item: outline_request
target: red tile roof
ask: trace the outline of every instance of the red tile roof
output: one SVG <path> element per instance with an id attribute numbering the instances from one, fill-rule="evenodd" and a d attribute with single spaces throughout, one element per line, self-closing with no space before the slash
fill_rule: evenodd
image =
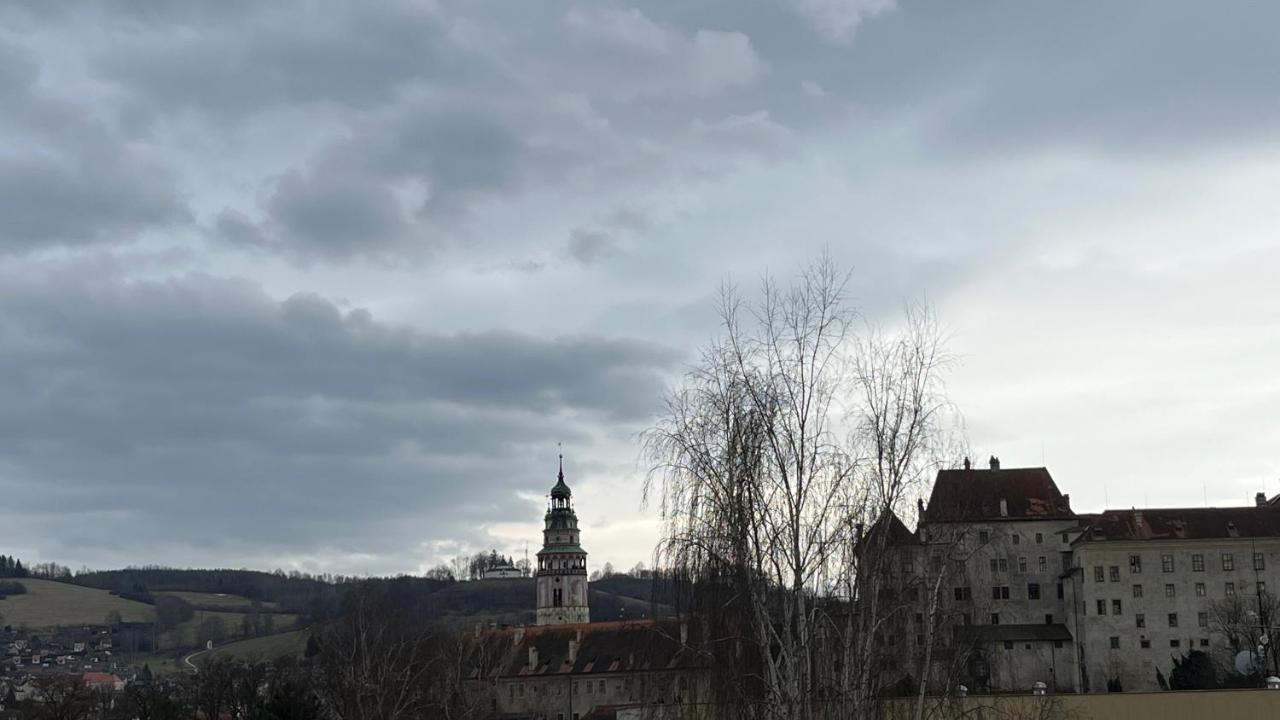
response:
<path id="1" fill-rule="evenodd" d="M 1240 507 L 1107 510 L 1097 516 L 1081 536 L 1077 542 L 1131 541 L 1138 540 L 1254 538 L 1280 537 L 1280 506 L 1265 505 Z"/>
<path id="2" fill-rule="evenodd" d="M 948 522 L 1007 519 L 1060 519 L 1075 518 L 1067 498 L 1062 494 L 1046 468 L 1036 468 L 942 470 L 938 474 L 923 517 L 925 522 Z M 1001 500 L 1005 501 L 1007 514 L 1001 512 Z"/>

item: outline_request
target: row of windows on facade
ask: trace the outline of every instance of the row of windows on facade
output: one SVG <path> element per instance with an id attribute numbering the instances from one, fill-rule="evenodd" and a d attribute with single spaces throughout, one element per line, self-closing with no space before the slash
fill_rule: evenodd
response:
<path id="1" fill-rule="evenodd" d="M 1000 586 L 992 586 L 992 600 L 1006 600 L 1011 599 L 1010 586 L 1002 585 Z M 971 588 L 966 586 L 952 588 L 955 601 L 968 601 L 972 600 Z M 1041 599 L 1041 583 L 1027 583 L 1026 599 L 1031 600 Z M 1063 583 L 1057 583 L 1057 599 L 1064 599 L 1064 588 Z"/>
<path id="2" fill-rule="evenodd" d="M 963 613 L 960 617 L 963 625 L 968 626 L 972 625 L 972 615 L 969 613 Z M 995 625 L 1000 625 L 1000 613 L 991 613 L 989 616 L 990 624 Z M 1049 625 L 1054 624 L 1055 616 L 1051 613 L 1044 614 L 1044 624 Z M 923 615 L 917 612 L 915 621 L 917 625 L 923 625 Z M 924 637 L 921 634 L 917 637 Z M 921 641 L 916 644 L 923 644 Z"/>
<path id="3" fill-rule="evenodd" d="M 1234 582 L 1225 582 L 1224 587 L 1224 597 L 1236 597 L 1236 587 Z M 1207 597 L 1206 583 L 1195 583 L 1195 593 L 1197 597 Z M 1165 584 L 1165 597 L 1170 598 L 1176 597 L 1176 586 L 1172 584 Z M 1106 615 L 1106 601 L 1100 598 L 1097 602 L 1097 614 Z M 1121 614 L 1121 602 L 1118 598 L 1112 600 L 1113 615 Z M 1143 587 L 1139 585 L 1134 585 L 1132 589 L 1134 598 L 1143 598 Z M 1266 582 L 1260 581 L 1255 584 L 1257 594 L 1261 595 L 1266 592 Z"/>
<path id="4" fill-rule="evenodd" d="M 1109 569 L 1100 565 L 1094 567 L 1094 577 L 1096 582 L 1106 582 L 1108 574 L 1111 582 L 1118 582 L 1120 578 L 1120 566 L 1110 566 Z M 1176 568 L 1175 557 L 1171 554 L 1161 554 L 1161 571 L 1167 573 L 1175 572 Z M 1220 558 L 1222 571 L 1235 571 L 1235 566 L 1233 553 L 1222 553 Z M 1205 558 L 1203 554 L 1194 554 L 1191 556 L 1192 572 L 1205 572 Z M 1131 574 L 1140 574 L 1142 570 L 1142 555 L 1129 555 L 1129 568 Z M 1252 556 L 1254 571 L 1265 570 L 1265 553 L 1255 552 Z"/>
<path id="5" fill-rule="evenodd" d="M 1120 636 L 1110 636 L 1110 649 L 1120 649 Z M 1151 646 L 1151 640 L 1144 637 L 1140 639 L 1140 647 L 1148 650 Z M 1176 638 L 1169 640 L 1169 647 L 1174 648 L 1181 648 L 1181 640 Z M 1208 647 L 1210 643 L 1209 638 L 1201 637 L 1198 644 L 1202 647 Z M 1193 646 L 1193 640 L 1188 638 L 1188 647 Z"/>
<path id="6" fill-rule="evenodd" d="M 539 568 L 543 570 L 556 569 L 572 569 L 585 568 L 585 558 L 570 558 L 570 559 L 556 558 L 552 559 L 542 558 L 539 561 Z"/>
<path id="7" fill-rule="evenodd" d="M 980 530 L 978 534 L 979 543 L 986 544 L 990 542 L 990 532 L 987 530 Z M 1022 536 L 1017 533 L 1010 533 L 1010 543 L 1016 545 L 1021 543 Z M 1034 542 L 1037 544 L 1043 544 L 1044 540 L 1044 534 L 1038 532 L 1034 534 Z M 1069 533 L 1062 533 L 1061 538 L 1063 544 L 1069 544 Z"/>
<path id="8" fill-rule="evenodd" d="M 1009 572 L 1009 558 L 991 558 L 989 561 L 989 568 L 991 573 Z M 1024 556 L 1017 557 L 1017 571 L 1021 573 L 1027 573 L 1029 565 L 1028 558 Z M 1037 571 L 1041 573 L 1048 572 L 1048 560 L 1047 556 L 1040 556 L 1036 558 L 1037 564 Z M 1070 567 L 1070 561 L 1069 554 L 1064 553 L 1061 564 L 1064 571 Z"/>

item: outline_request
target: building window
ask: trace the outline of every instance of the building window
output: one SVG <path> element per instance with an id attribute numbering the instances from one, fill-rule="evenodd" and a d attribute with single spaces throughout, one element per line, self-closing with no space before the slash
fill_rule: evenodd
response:
<path id="1" fill-rule="evenodd" d="M 989 561 L 990 572 L 994 574 L 994 573 L 998 572 L 998 560 L 995 558 L 991 558 Z"/>
<path id="2" fill-rule="evenodd" d="M 954 596 L 956 601 L 967 601 L 971 600 L 971 587 L 956 587 L 954 590 Z"/>
<path id="3" fill-rule="evenodd" d="M 1173 584 L 1165 584 L 1165 597 L 1171 598 L 1176 596 L 1176 586 Z"/>
<path id="4" fill-rule="evenodd" d="M 1119 636 L 1111 636 L 1109 639 L 1111 649 L 1119 649 L 1120 645 L 1120 640 Z"/>
<path id="5" fill-rule="evenodd" d="M 1179 648 L 1180 646 L 1180 640 L 1178 639 L 1174 639 L 1170 640 L 1170 647 L 1173 648 Z"/>
<path id="6" fill-rule="evenodd" d="M 1008 572 L 1008 558 L 999 558 L 998 565 L 1000 572 Z"/>
<path id="7" fill-rule="evenodd" d="M 1232 553 L 1224 553 L 1221 555 L 1222 569 L 1225 571 L 1234 571 L 1234 561 Z"/>
<path id="8" fill-rule="evenodd" d="M 990 540 L 989 531 L 985 530 L 980 530 L 978 536 L 979 542 L 983 544 L 987 544 Z"/>
<path id="9" fill-rule="evenodd" d="M 1062 582 L 1058 582 L 1056 587 L 1057 593 L 1057 599 L 1064 599 L 1064 585 Z"/>
<path id="10" fill-rule="evenodd" d="M 1197 582 L 1195 585 L 1195 593 L 1197 597 L 1202 597 L 1206 596 L 1206 588 L 1205 583 L 1201 582 Z"/>
<path id="11" fill-rule="evenodd" d="M 1110 582 L 1120 582 L 1120 572 L 1118 566 L 1110 566 L 1109 570 Z"/>
<path id="12" fill-rule="evenodd" d="M 1204 558 L 1203 554 L 1192 554 L 1192 568 L 1193 572 L 1204 572 Z"/>
<path id="13" fill-rule="evenodd" d="M 1199 642 L 1200 646 L 1203 647 L 1208 647 L 1209 645 L 1209 639 L 1207 638 L 1201 638 Z"/>
<path id="14" fill-rule="evenodd" d="M 1038 570 L 1041 574 L 1047 572 L 1047 556 L 1038 556 Z"/>
<path id="15" fill-rule="evenodd" d="M 1226 582 L 1225 585 L 1224 592 L 1226 597 L 1235 597 L 1235 586 L 1234 582 Z"/>
<path id="16" fill-rule="evenodd" d="M 1025 556 L 1021 556 L 1018 558 L 1019 572 L 1022 573 L 1027 573 L 1027 560 Z"/>
<path id="17" fill-rule="evenodd" d="M 1040 585 L 1037 583 L 1029 583 L 1027 586 L 1027 594 L 1028 600 L 1036 600 L 1040 599 Z"/>
<path id="18" fill-rule="evenodd" d="M 1096 614 L 1100 616 L 1106 615 L 1106 601 L 1102 599 L 1098 599 L 1096 602 Z"/>
<path id="19" fill-rule="evenodd" d="M 1139 598 L 1143 597 L 1143 586 L 1140 584 L 1136 584 L 1132 586 L 1132 596 L 1135 598 Z"/>
<path id="20" fill-rule="evenodd" d="M 1169 573 L 1174 571 L 1174 557 L 1170 554 L 1165 554 L 1161 556 L 1162 572 Z"/>
<path id="21" fill-rule="evenodd" d="M 1173 628 L 1178 627 L 1178 618 L 1177 613 L 1169 613 L 1167 619 L 1168 623 L 1168 627 Z"/>
<path id="22" fill-rule="evenodd" d="M 1105 571 L 1103 566 L 1095 566 L 1094 571 L 1095 582 L 1105 582 Z"/>
<path id="23" fill-rule="evenodd" d="M 1145 619 L 1145 614 L 1139 613 L 1135 615 L 1135 627 L 1140 628 L 1146 628 Z"/>
<path id="24" fill-rule="evenodd" d="M 991 613 L 990 618 L 990 624 L 995 625 L 999 624 L 999 613 Z"/>
<path id="25" fill-rule="evenodd" d="M 1253 570 L 1260 571 L 1265 569 L 1265 558 L 1264 553 L 1256 552 L 1253 555 Z"/>
<path id="26" fill-rule="evenodd" d="M 915 613 L 914 617 L 914 621 L 916 625 L 923 625 L 923 613 Z"/>
<path id="27" fill-rule="evenodd" d="M 1062 640 L 1055 640 L 1054 643 L 1054 648 L 1057 649 L 1061 649 L 1065 646 Z"/>
<path id="28" fill-rule="evenodd" d="M 1146 649 L 1150 649 L 1150 640 L 1144 638 L 1140 640 L 1140 647 Z"/>
<path id="29" fill-rule="evenodd" d="M 1020 536 L 1015 533 L 1011 535 L 1011 543 L 1015 545 L 1020 544 Z"/>
<path id="30" fill-rule="evenodd" d="M 1122 615 L 1122 601 L 1119 599 L 1112 599 L 1112 615 Z"/>
<path id="31" fill-rule="evenodd" d="M 924 634 L 916 634 L 916 646 L 924 646 Z"/>
<path id="32" fill-rule="evenodd" d="M 1004 649 L 1008 650 L 1012 650 L 1013 648 L 1013 642 L 1011 641 L 1004 641 Z"/>
<path id="33" fill-rule="evenodd" d="M 1043 542 L 1043 534 L 1041 533 L 1035 533 L 1035 540 L 1036 544 L 1042 544 Z"/>
<path id="34" fill-rule="evenodd" d="M 1141 562 L 1141 555 L 1129 555 L 1129 565 L 1131 574 L 1140 574 L 1142 569 Z"/>
<path id="35" fill-rule="evenodd" d="M 1001 599 L 1006 600 L 1010 598 L 1010 591 L 1009 586 L 992 586 L 992 599 L 1000 600 Z"/>
<path id="36" fill-rule="evenodd" d="M 1046 625 L 1051 625 L 1054 621 L 1054 615 L 1050 613 L 1044 615 L 1044 620 Z"/>
<path id="37" fill-rule="evenodd" d="M 1208 612 L 1199 612 L 1197 618 L 1199 628 L 1200 627 L 1208 627 Z"/>

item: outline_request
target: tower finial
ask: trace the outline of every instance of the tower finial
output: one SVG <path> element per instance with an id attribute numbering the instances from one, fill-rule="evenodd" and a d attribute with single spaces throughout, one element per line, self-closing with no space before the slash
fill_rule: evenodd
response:
<path id="1" fill-rule="evenodd" d="M 559 453 L 559 466 L 558 479 L 562 482 L 564 478 L 563 467 L 563 458 L 562 445 L 558 441 L 557 446 L 562 450 Z"/>

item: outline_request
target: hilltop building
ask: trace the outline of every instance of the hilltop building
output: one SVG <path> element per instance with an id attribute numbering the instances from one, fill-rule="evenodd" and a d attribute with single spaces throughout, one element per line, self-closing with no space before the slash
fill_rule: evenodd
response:
<path id="1" fill-rule="evenodd" d="M 543 547 L 537 554 L 536 591 L 536 621 L 539 626 L 590 623 L 588 601 L 587 552 L 581 547 L 578 519 L 573 508 L 571 491 L 564 479 L 563 458 L 561 454 L 557 484 L 551 490 L 547 512 L 544 518 Z"/>

